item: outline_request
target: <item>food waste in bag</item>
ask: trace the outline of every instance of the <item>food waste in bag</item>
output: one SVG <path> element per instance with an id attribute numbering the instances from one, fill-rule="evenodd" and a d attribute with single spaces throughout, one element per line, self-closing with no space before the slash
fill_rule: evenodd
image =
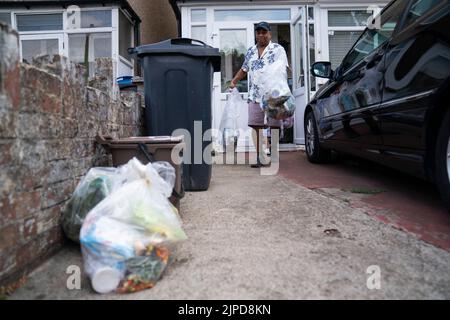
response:
<path id="1" fill-rule="evenodd" d="M 160 277 L 167 265 L 169 254 L 169 248 L 174 244 L 187 238 L 181 226 L 181 222 L 177 210 L 168 200 L 172 192 L 173 185 L 161 177 L 161 170 L 169 170 L 162 176 L 173 177 L 172 173 L 175 169 L 171 166 L 156 166 L 151 163 L 144 165 L 135 158 L 122 167 L 121 173 L 127 182 L 110 194 L 89 212 L 83 224 L 80 234 L 80 240 L 86 274 L 91 278 L 93 289 L 100 293 L 115 291 L 122 293 L 133 292 L 152 287 Z"/>

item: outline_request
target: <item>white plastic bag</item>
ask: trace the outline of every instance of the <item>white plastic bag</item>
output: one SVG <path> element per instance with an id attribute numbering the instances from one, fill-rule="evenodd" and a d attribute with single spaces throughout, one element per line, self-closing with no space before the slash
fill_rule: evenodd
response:
<path id="1" fill-rule="evenodd" d="M 123 182 L 120 173 L 121 170 L 117 168 L 108 168 L 96 167 L 90 169 L 86 175 L 78 184 L 72 196 L 67 203 L 62 213 L 62 227 L 67 237 L 73 241 L 79 242 L 79 235 L 83 222 L 89 211 L 116 189 L 121 186 Z"/>
<path id="2" fill-rule="evenodd" d="M 228 98 L 222 115 L 220 124 L 219 128 L 220 136 L 219 143 L 221 143 L 224 148 L 234 142 L 238 139 L 239 135 L 238 118 L 239 120 L 241 110 L 245 110 L 247 104 L 242 98 L 237 88 L 233 88 Z"/>
<path id="3" fill-rule="evenodd" d="M 173 186 L 159 175 L 157 169 L 167 169 L 167 165 L 155 164 L 150 163 L 145 166 L 134 157 L 129 163 L 121 168 L 127 182 L 108 196 L 93 209 L 87 216 L 80 231 L 80 240 L 86 272 L 91 278 L 94 289 L 101 293 L 105 293 L 116 289 L 119 281 L 128 276 L 127 281 L 132 281 L 128 278 L 135 279 L 130 290 L 152 287 L 167 263 L 167 258 L 158 259 L 142 256 L 142 252 L 167 252 L 166 245 L 188 238 L 182 229 L 177 210 L 167 199 L 171 195 Z M 150 262 L 161 263 L 161 268 L 151 277 L 151 281 L 147 279 L 142 279 L 133 274 L 130 275 L 127 265 L 136 258 L 155 259 Z M 128 282 L 121 285 L 122 292 L 128 292 L 125 287 Z M 100 279 L 107 279 L 106 283 Z"/>
<path id="4" fill-rule="evenodd" d="M 287 80 L 287 66 L 283 60 L 278 60 L 273 63 L 268 65 L 265 71 L 269 76 L 266 76 L 262 86 L 263 91 L 261 107 L 268 117 L 277 120 L 283 120 L 292 116 L 293 116 L 295 109 L 295 100 L 290 90 Z"/>

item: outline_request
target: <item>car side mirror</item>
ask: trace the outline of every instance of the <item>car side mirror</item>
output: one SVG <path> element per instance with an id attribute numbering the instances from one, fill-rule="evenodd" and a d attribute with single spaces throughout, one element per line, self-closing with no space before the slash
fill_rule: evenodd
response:
<path id="1" fill-rule="evenodd" d="M 315 62 L 311 67 L 311 74 L 316 77 L 324 78 L 329 79 L 333 78 L 333 73 L 334 73 L 331 67 L 331 63 L 329 62 Z"/>

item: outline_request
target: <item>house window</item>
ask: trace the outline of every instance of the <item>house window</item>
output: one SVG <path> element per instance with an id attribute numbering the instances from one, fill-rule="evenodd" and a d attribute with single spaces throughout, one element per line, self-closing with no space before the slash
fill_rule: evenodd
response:
<path id="1" fill-rule="evenodd" d="M 10 25 L 11 23 L 11 13 L 7 12 L 0 12 L 0 22 L 5 23 Z"/>
<path id="2" fill-rule="evenodd" d="M 124 58 L 125 58 L 130 61 L 132 60 L 131 56 L 128 53 L 128 48 L 132 47 L 133 45 L 133 26 L 129 19 L 124 15 L 122 11 L 119 11 L 119 54 Z"/>
<path id="3" fill-rule="evenodd" d="M 234 76 L 240 69 L 244 61 L 245 55 L 247 51 L 247 29 L 228 29 L 226 30 L 220 30 L 220 48 L 219 48 L 221 56 L 221 87 L 223 94 L 228 91 L 230 83 Z M 247 80 L 238 82 L 238 88 L 240 92 L 247 92 Z"/>
<path id="4" fill-rule="evenodd" d="M 89 70 L 90 75 L 92 75 L 93 70 L 92 66 L 96 58 L 107 57 L 111 57 L 112 46 L 111 33 L 84 33 L 80 34 L 69 34 L 69 56 L 70 60 L 75 62 L 84 64 Z"/>
<path id="5" fill-rule="evenodd" d="M 333 69 L 336 69 L 341 63 L 343 58 L 347 53 L 348 51 L 358 39 L 361 35 L 361 31 L 338 31 L 330 30 L 329 33 L 329 43 L 330 53 L 329 55 L 331 64 Z"/>
<path id="6" fill-rule="evenodd" d="M 81 16 L 81 28 L 92 28 L 111 27 L 112 25 L 112 17 L 111 10 L 94 10 L 90 11 L 81 11 L 80 18 Z"/>
<path id="7" fill-rule="evenodd" d="M 231 10 L 228 9 L 224 10 L 215 10 L 215 21 L 250 21 L 273 20 L 286 20 L 291 21 L 291 16 L 290 9 L 247 9 L 249 10 L 241 9 L 235 9 Z"/>
<path id="8" fill-rule="evenodd" d="M 204 9 L 192 9 L 191 12 L 191 22 L 195 22 L 193 23 L 200 22 L 206 22 L 206 10 Z"/>
<path id="9" fill-rule="evenodd" d="M 388 41 L 394 31 L 397 24 L 405 9 L 407 2 L 396 1 L 381 14 L 380 28 L 374 29 L 366 29 L 363 34 L 355 45 L 345 58 L 342 64 L 342 70 L 344 72 L 372 53 L 377 48 L 387 41 Z"/>
<path id="10" fill-rule="evenodd" d="M 207 42 L 207 25 L 206 27 L 207 16 L 206 9 L 191 9 L 191 32 L 190 38 L 195 39 L 201 41 L 205 43 Z"/>
<path id="11" fill-rule="evenodd" d="M 206 43 L 207 41 L 206 30 L 206 26 L 192 26 L 191 31 L 191 37 L 192 39 L 196 39 Z"/>
<path id="12" fill-rule="evenodd" d="M 63 17 L 61 12 L 57 14 L 34 14 L 18 15 L 16 16 L 17 22 L 17 28 L 19 32 L 32 31 L 40 31 L 63 30 Z"/>
<path id="13" fill-rule="evenodd" d="M 309 65 L 311 65 L 316 62 L 316 49 L 315 51 L 316 45 L 315 29 L 314 16 L 314 8 L 312 7 L 308 7 L 308 22 L 307 26 L 308 30 L 309 54 Z M 317 91 L 317 86 L 316 79 L 314 76 L 310 75 L 310 91 L 314 92 Z"/>
<path id="14" fill-rule="evenodd" d="M 364 30 L 370 17 L 372 16 L 372 13 L 365 10 L 328 10 L 328 29 L 329 51 L 329 59 L 332 65 L 332 69 L 336 69 L 340 65 L 344 57 L 358 39 L 361 34 Z"/>
<path id="15" fill-rule="evenodd" d="M 22 57 L 23 62 L 31 63 L 33 58 L 43 55 L 49 55 L 51 56 L 59 54 L 59 43 L 58 39 L 38 39 L 34 40 L 21 40 L 22 52 L 23 52 Z"/>
<path id="16" fill-rule="evenodd" d="M 89 75 L 93 75 L 93 64 L 96 58 L 106 57 L 115 59 L 117 65 L 116 74 L 133 74 L 133 61 L 128 53 L 128 48 L 134 47 L 134 23 L 129 13 L 117 7 L 98 6 L 94 7 L 79 8 L 71 7 L 67 9 L 56 10 L 32 9 L 25 11 L 0 12 L 0 21 L 13 17 L 12 23 L 18 29 L 20 37 L 21 55 L 24 61 L 31 62 L 33 57 L 44 55 L 66 55 L 72 62 L 85 64 L 89 71 Z"/>
<path id="17" fill-rule="evenodd" d="M 368 13 L 367 11 L 362 10 L 340 11 L 336 11 L 328 10 L 328 23 L 330 27 L 366 27 L 368 19 L 372 16 L 372 13 Z"/>

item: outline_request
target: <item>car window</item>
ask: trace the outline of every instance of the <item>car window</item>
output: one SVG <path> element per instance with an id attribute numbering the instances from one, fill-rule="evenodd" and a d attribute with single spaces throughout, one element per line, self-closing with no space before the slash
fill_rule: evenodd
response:
<path id="1" fill-rule="evenodd" d="M 414 0 L 412 3 L 411 7 L 406 18 L 405 25 L 409 25 L 424 15 L 442 2 L 444 0 Z"/>
<path id="2" fill-rule="evenodd" d="M 392 4 L 377 17 L 374 20 L 374 24 L 369 28 L 367 28 L 344 59 L 341 67 L 344 72 L 359 62 L 388 40 L 394 31 L 396 26 L 402 15 L 408 2 L 409 1 L 399 0 Z"/>

